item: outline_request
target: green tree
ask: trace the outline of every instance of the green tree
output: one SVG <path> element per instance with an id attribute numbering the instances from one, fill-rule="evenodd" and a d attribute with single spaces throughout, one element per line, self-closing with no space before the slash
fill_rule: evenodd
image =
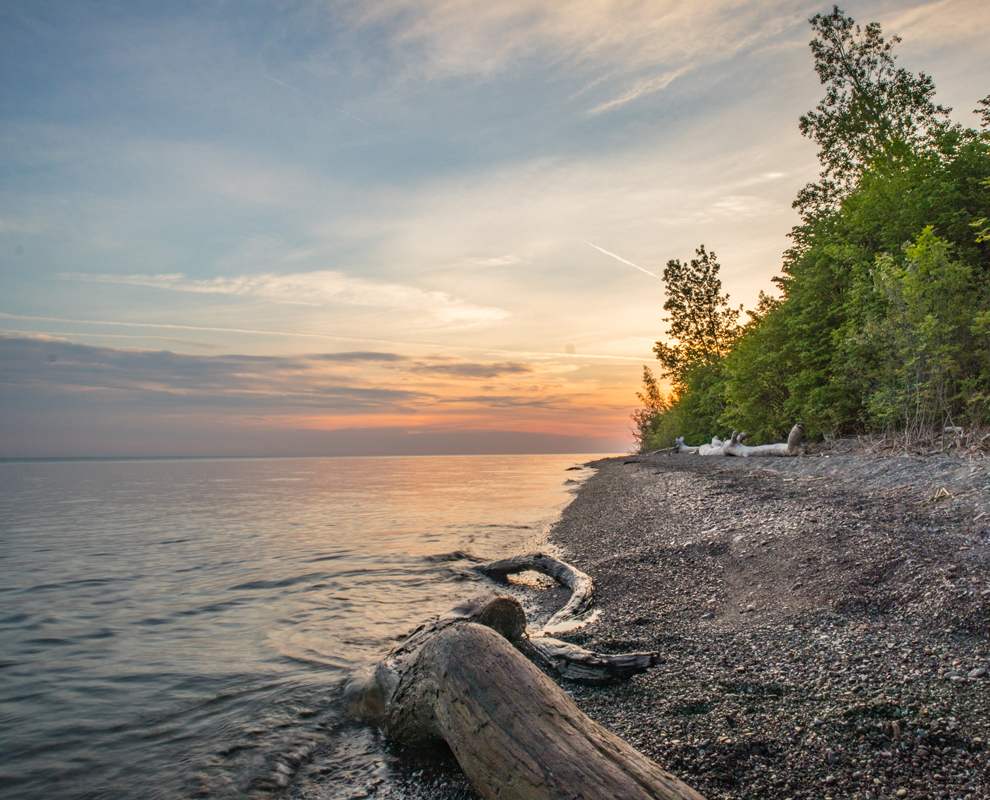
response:
<path id="1" fill-rule="evenodd" d="M 637 443 L 637 449 L 641 452 L 652 449 L 658 449 L 657 439 L 660 431 L 664 413 L 668 411 L 670 407 L 668 400 L 661 390 L 658 380 L 650 368 L 644 364 L 643 371 L 643 390 L 636 393 L 637 398 L 642 402 L 644 407 L 636 410 L 631 414 L 635 427 L 633 431 L 633 436 Z"/>
<path id="2" fill-rule="evenodd" d="M 722 294 L 722 285 L 718 275 L 720 268 L 714 252 L 709 253 L 702 244 L 696 251 L 697 256 L 686 265 L 678 259 L 668 261 L 663 274 L 667 296 L 663 309 L 671 315 L 662 319 L 669 324 L 669 336 L 678 341 L 676 346 L 657 341 L 653 350 L 662 367 L 662 376 L 671 378 L 679 395 L 686 386 L 688 373 L 700 367 L 715 366 L 729 350 L 738 332 L 737 320 L 742 309 L 731 308 L 728 304 L 729 294 Z"/>
<path id="3" fill-rule="evenodd" d="M 885 42 L 879 23 L 871 23 L 862 29 L 836 6 L 829 15 L 816 14 L 810 21 L 816 35 L 810 44 L 821 83 L 826 86 L 825 96 L 815 109 L 800 118 L 800 131 L 819 145 L 819 159 L 823 169 L 818 182 L 809 184 L 800 191 L 794 205 L 805 219 L 837 210 L 840 201 L 856 183 L 864 170 L 882 158 L 896 159 L 906 152 L 924 147 L 937 135 L 949 131 L 948 109 L 934 103 L 935 88 L 932 79 L 923 73 L 916 76 L 906 70 L 895 68 L 894 45 L 902 41 L 896 36 Z"/>
<path id="4" fill-rule="evenodd" d="M 875 378 L 876 388 L 867 399 L 869 412 L 879 424 L 901 428 L 908 436 L 929 434 L 954 421 L 965 412 L 963 382 L 967 375 L 967 353 L 973 346 L 974 309 L 970 267 L 952 257 L 950 244 L 936 235 L 929 225 L 913 244 L 906 245 L 898 257 L 885 253 L 876 258 L 875 288 L 883 305 L 882 313 L 875 315 L 857 336 L 872 341 L 879 355 Z"/>

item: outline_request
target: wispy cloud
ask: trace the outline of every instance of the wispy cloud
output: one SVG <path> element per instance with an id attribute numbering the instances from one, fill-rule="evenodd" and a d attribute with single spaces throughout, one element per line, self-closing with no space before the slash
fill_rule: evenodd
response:
<path id="1" fill-rule="evenodd" d="M 352 277 L 333 271 L 323 270 L 305 273 L 249 275 L 208 279 L 191 279 L 180 273 L 119 275 L 109 274 L 59 273 L 58 277 L 65 280 L 143 286 L 175 291 L 198 293 L 211 293 L 260 297 L 275 301 L 313 305 L 335 304 L 380 307 L 425 313 L 444 326 L 467 327 L 493 323 L 511 316 L 510 312 L 497 308 L 480 306 L 452 297 L 444 292 L 428 291 L 405 285 Z"/>
<path id="2" fill-rule="evenodd" d="M 936 2 L 925 3 L 900 11 L 884 23 L 884 31 L 886 35 L 897 34 L 913 45 L 938 45 L 950 42 L 957 44 L 964 39 L 985 39 L 990 33 L 990 15 L 984 0 L 936 0 Z"/>
<path id="3" fill-rule="evenodd" d="M 682 68 L 666 72 L 653 78 L 638 81 L 631 87 L 614 99 L 602 103 L 588 110 L 589 115 L 594 116 L 617 107 L 624 105 L 641 97 L 665 89 L 674 80 L 689 70 L 686 66 Z"/>
<path id="4" fill-rule="evenodd" d="M 519 69 L 528 61 L 562 73 L 586 75 L 585 86 L 570 99 L 593 92 L 605 98 L 586 112 L 594 117 L 666 88 L 673 80 L 695 68 L 729 60 L 742 51 L 768 42 L 786 29 L 802 25 L 808 13 L 788 0 L 650 0 L 583 0 L 579 3 L 533 3 L 528 0 L 503 0 L 497 4 L 481 0 L 364 0 L 350 4 L 351 18 L 356 28 L 376 28 L 388 32 L 385 40 L 408 81 L 433 81 L 459 77 L 490 79 L 500 73 Z"/>
<path id="5" fill-rule="evenodd" d="M 523 375 L 532 373 L 536 371 L 533 366 L 514 362 L 490 363 L 478 363 L 463 362 L 451 364 L 420 364 L 414 367 L 410 371 L 417 374 L 422 374 L 474 379 L 493 379 L 513 375 Z"/>
<path id="6" fill-rule="evenodd" d="M 165 323 L 75 319 L 11 314 L 0 311 L 0 319 L 6 319 L 61 324 L 104 326 L 114 328 L 155 330 L 155 329 L 245 334 L 306 339 L 378 344 L 407 348 L 440 348 L 448 351 L 481 353 L 506 357 L 533 358 L 541 361 L 565 359 L 587 361 L 641 361 L 642 357 L 612 355 L 588 352 L 579 354 L 544 351 L 511 350 L 487 346 L 463 345 L 436 342 L 402 341 L 368 337 L 336 335 L 318 332 L 183 325 Z M 152 339 L 163 340 L 171 337 L 136 335 L 131 333 L 119 335 L 94 332 L 62 332 L 12 331 L 0 332 L 0 336 L 13 335 L 58 337 L 69 336 L 79 337 Z M 400 360 L 406 356 L 383 356 L 377 360 Z M 340 354 L 325 354 L 314 358 L 336 359 Z M 341 360 L 354 360 L 348 353 Z"/>

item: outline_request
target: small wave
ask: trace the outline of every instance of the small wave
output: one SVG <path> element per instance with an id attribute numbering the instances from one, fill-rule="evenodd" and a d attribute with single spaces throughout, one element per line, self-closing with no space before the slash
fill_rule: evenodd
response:
<path id="1" fill-rule="evenodd" d="M 427 563 L 438 564 L 464 560 L 479 563 L 484 560 L 463 550 L 457 550 L 451 552 L 424 556 L 423 558 Z"/>
<path id="2" fill-rule="evenodd" d="M 231 591 L 283 588 L 305 582 L 310 582 L 318 580 L 326 580 L 333 577 L 327 573 L 321 572 L 316 572 L 287 578 L 277 581 L 268 581 L 262 580 L 249 582 L 230 587 Z"/>

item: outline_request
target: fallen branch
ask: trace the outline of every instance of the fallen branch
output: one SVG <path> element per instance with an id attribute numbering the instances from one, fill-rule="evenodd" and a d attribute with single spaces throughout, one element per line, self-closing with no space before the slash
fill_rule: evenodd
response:
<path id="1" fill-rule="evenodd" d="M 595 599 L 592 579 L 586 574 L 572 566 L 549 555 L 537 552 L 513 557 L 483 565 L 476 566 L 476 570 L 495 580 L 504 581 L 509 575 L 529 571 L 534 571 L 549 576 L 561 585 L 571 589 L 571 595 L 567 603 L 548 620 L 542 630 L 557 628 L 564 624 L 573 622 L 592 608 Z"/>

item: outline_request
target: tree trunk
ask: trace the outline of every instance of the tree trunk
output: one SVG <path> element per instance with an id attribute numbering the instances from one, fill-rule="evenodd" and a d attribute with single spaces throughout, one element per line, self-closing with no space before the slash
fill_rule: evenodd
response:
<path id="1" fill-rule="evenodd" d="M 469 780 L 482 797 L 503 800 L 562 800 L 579 797 L 589 800 L 703 800 L 702 796 L 655 764 L 622 740 L 589 719 L 562 690 L 520 654 L 507 640 L 490 628 L 463 621 L 436 634 L 420 654 L 414 670 L 408 676 L 418 688 L 404 702 L 394 706 L 385 723 L 386 735 L 409 743 L 437 737 L 447 742 Z"/>
<path id="2" fill-rule="evenodd" d="M 378 664 L 373 673 L 353 676 L 345 688 L 345 699 L 352 715 L 381 726 L 388 737 L 410 745 L 440 739 L 447 742 L 471 783 L 482 797 L 503 800 L 614 800 L 704 800 L 702 796 L 583 714 L 567 694 L 528 660 L 526 656 L 564 676 L 590 684 L 625 678 L 656 664 L 658 653 L 600 655 L 543 635 L 546 628 L 527 632 L 525 615 L 518 599 L 490 592 L 466 602 L 415 631 Z M 586 614 L 594 599 L 593 581 L 582 572 L 545 554 L 535 553 L 478 567 L 479 571 L 499 579 L 532 568 L 573 589 L 569 603 L 549 621 L 562 626 Z"/>

